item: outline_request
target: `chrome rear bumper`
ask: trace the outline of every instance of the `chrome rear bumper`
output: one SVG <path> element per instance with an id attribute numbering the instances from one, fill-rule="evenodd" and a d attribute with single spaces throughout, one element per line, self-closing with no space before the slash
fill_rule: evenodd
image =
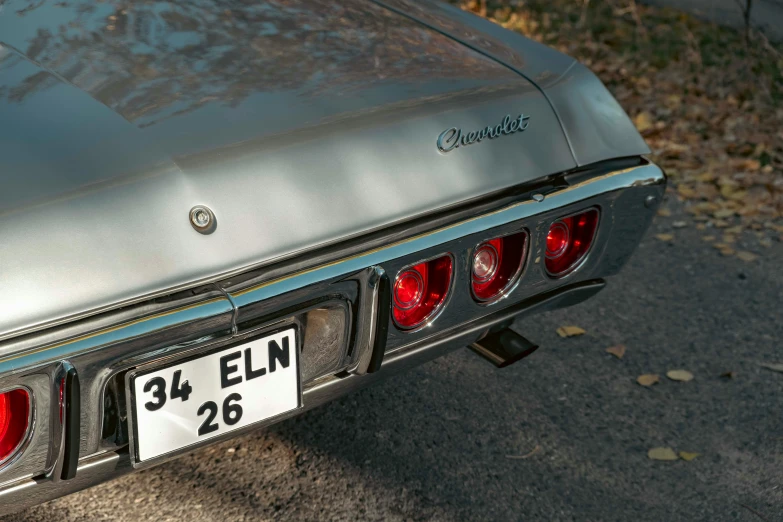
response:
<path id="1" fill-rule="evenodd" d="M 666 179 L 658 166 L 638 164 L 617 170 L 609 166 L 566 175 L 448 212 L 356 242 L 216 281 L 189 291 L 163 297 L 0 343 L 0 390 L 23 384 L 34 391 L 35 427 L 26 451 L 16 460 L 0 469 L 0 514 L 10 512 L 105 481 L 144 466 L 134 462 L 129 446 L 124 376 L 127 371 L 163 359 L 174 360 L 251 336 L 286 322 L 315 325 L 309 342 L 306 334 L 302 365 L 314 368 L 304 384 L 304 408 L 309 409 L 382 378 L 478 340 L 493 326 L 505 324 L 518 315 L 567 306 L 588 298 L 603 287 L 602 279 L 615 273 L 628 259 L 646 230 L 663 195 Z M 459 270 L 446 311 L 431 325 L 415 332 L 403 332 L 389 325 L 387 337 L 376 334 L 388 319 L 378 315 L 379 273 L 395 274 L 400 268 L 422 258 L 447 252 L 454 256 L 457 268 L 467 266 L 471 249 L 484 239 L 522 228 L 529 230 L 532 242 L 527 267 L 516 289 L 500 301 L 486 306 L 474 302 Z M 549 278 L 542 267 L 543 243 L 549 224 L 559 216 L 591 206 L 599 206 L 603 215 L 592 251 L 579 269 L 560 279 Z M 81 384 L 81 430 L 78 471 L 72 480 L 62 480 L 59 473 L 65 450 L 53 402 L 54 383 L 66 364 L 77 368 Z M 381 336 L 385 342 L 381 371 L 370 373 Z M 318 320 L 334 329 L 334 335 L 321 335 L 325 327 Z M 245 430 L 228 434 L 222 439 L 235 437 Z"/>

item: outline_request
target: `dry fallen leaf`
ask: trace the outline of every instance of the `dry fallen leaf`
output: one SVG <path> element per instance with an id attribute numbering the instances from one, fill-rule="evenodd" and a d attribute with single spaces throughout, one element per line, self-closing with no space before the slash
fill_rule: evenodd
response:
<path id="1" fill-rule="evenodd" d="M 540 445 L 536 445 L 529 453 L 522 455 L 506 455 L 506 458 L 510 459 L 521 460 L 526 459 L 536 454 L 541 450 L 541 446 Z"/>
<path id="2" fill-rule="evenodd" d="M 672 215 L 672 214 L 670 210 L 665 208 L 662 208 L 657 211 L 657 214 L 662 217 L 668 217 Z"/>
<path id="3" fill-rule="evenodd" d="M 737 252 L 736 256 L 740 259 L 747 262 L 752 262 L 756 260 L 758 256 L 757 255 L 750 252 L 744 251 L 740 251 L 738 252 Z"/>
<path id="4" fill-rule="evenodd" d="M 677 188 L 677 193 L 681 196 L 686 199 L 693 199 L 698 196 L 698 192 L 691 187 L 686 185 L 679 185 Z"/>
<path id="5" fill-rule="evenodd" d="M 675 221 L 672 223 L 672 227 L 676 229 L 683 228 L 687 227 L 687 222 L 685 221 Z"/>
<path id="6" fill-rule="evenodd" d="M 761 366 L 765 368 L 769 369 L 773 371 L 783 373 L 783 363 L 762 363 Z"/>
<path id="7" fill-rule="evenodd" d="M 691 381 L 695 377 L 692 373 L 686 370 L 671 370 L 666 373 L 666 376 L 671 380 L 685 382 Z"/>
<path id="8" fill-rule="evenodd" d="M 678 456 L 673 449 L 666 447 L 656 447 L 648 450 L 648 458 L 652 460 L 667 461 L 673 461 L 678 460 Z"/>
<path id="9" fill-rule="evenodd" d="M 645 111 L 640 113 L 634 118 L 634 122 L 639 132 L 643 132 L 649 129 L 653 126 L 652 116 L 649 112 Z"/>
<path id="10" fill-rule="evenodd" d="M 673 234 L 666 233 L 662 233 L 660 234 L 656 234 L 655 237 L 660 240 L 663 241 L 672 241 L 674 238 Z"/>
<path id="11" fill-rule="evenodd" d="M 622 359 L 626 351 L 626 349 L 625 345 L 618 345 L 616 346 L 610 347 L 606 349 L 606 353 L 607 352 L 613 355 L 619 359 Z"/>
<path id="12" fill-rule="evenodd" d="M 585 334 L 585 330 L 577 326 L 562 326 L 557 329 L 557 333 L 559 336 L 564 338 L 568 337 L 579 336 Z"/>
<path id="13" fill-rule="evenodd" d="M 713 216 L 718 219 L 723 219 L 734 216 L 735 212 L 734 210 L 728 209 L 722 209 L 715 212 L 714 212 Z"/>
<path id="14" fill-rule="evenodd" d="M 689 462 L 701 455 L 699 453 L 691 452 L 680 451 L 678 455 L 681 459 Z"/>
<path id="15" fill-rule="evenodd" d="M 651 386 L 659 382 L 659 376 L 656 374 L 643 374 L 636 379 L 637 383 L 641 385 L 646 387 Z"/>
<path id="16" fill-rule="evenodd" d="M 718 219 L 713 221 L 713 226 L 719 229 L 724 229 L 729 227 L 730 225 L 727 221 Z"/>

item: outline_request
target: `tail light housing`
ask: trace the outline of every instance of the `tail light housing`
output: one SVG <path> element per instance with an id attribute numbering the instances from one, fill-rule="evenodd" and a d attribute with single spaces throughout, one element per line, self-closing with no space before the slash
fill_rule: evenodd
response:
<path id="1" fill-rule="evenodd" d="M 445 255 L 434 259 L 416 264 L 401 270 L 395 278 L 393 290 L 393 306 L 392 313 L 395 324 L 402 329 L 413 329 L 423 324 L 429 319 L 433 318 L 443 305 L 450 289 L 453 271 L 453 262 L 450 255 Z"/>
<path id="2" fill-rule="evenodd" d="M 480 302 L 487 302 L 501 297 L 514 285 L 522 271 L 527 252 L 528 238 L 527 231 L 517 233 L 492 239 L 481 244 L 474 250 L 471 266 L 472 284 L 472 292 L 474 299 Z"/>
<path id="3" fill-rule="evenodd" d="M 28 391 L 22 388 L 18 388 L 0 394 L 0 462 L 3 462 L 15 454 L 25 439 L 28 432 L 30 421 L 30 396 Z"/>
<path id="4" fill-rule="evenodd" d="M 561 277 L 572 271 L 583 261 L 593 242 L 599 219 L 599 212 L 597 208 L 593 208 L 562 218 L 556 221 L 550 226 L 546 240 L 545 267 L 550 276 Z"/>

